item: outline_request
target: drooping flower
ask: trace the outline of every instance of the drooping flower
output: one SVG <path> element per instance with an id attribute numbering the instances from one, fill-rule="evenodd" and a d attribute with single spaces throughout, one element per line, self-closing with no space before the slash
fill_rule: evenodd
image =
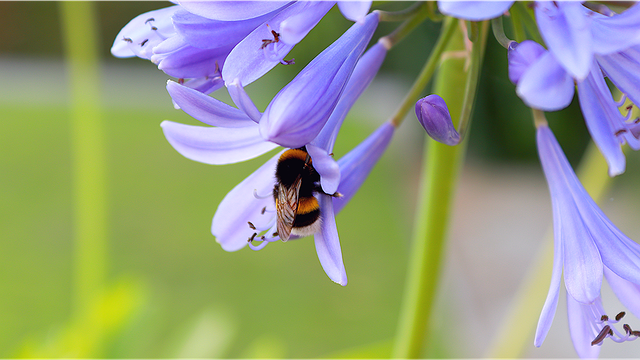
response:
<path id="1" fill-rule="evenodd" d="M 452 120 L 445 102 L 440 96 L 433 94 L 417 101 L 415 107 L 415 112 L 419 121 L 430 137 L 437 141 L 451 146 L 456 145 L 461 141 L 460 136 L 453 125 Z"/>
<path id="2" fill-rule="evenodd" d="M 388 50 L 379 42 L 366 52 L 358 62 L 326 124 L 310 143 L 305 144 L 313 162 L 314 167 L 320 175 L 322 188 L 325 193 L 332 194 L 338 191 L 344 196 L 338 200 L 324 194 L 317 194 L 322 216 L 321 230 L 314 237 L 319 259 L 327 275 L 335 282 L 346 285 L 346 278 L 334 216 L 334 205 L 339 210 L 351 198 L 386 147 L 393 133 L 393 126 L 386 124 L 350 153 L 337 162 L 330 156 L 339 129 L 348 111 L 376 74 Z M 188 158 L 210 164 L 224 164 L 255 157 L 278 145 L 262 138 L 258 130 L 259 125 L 244 111 L 225 104 L 211 97 L 170 81 L 167 88 L 173 99 L 181 109 L 195 118 L 213 127 L 192 126 L 165 121 L 162 125 L 165 135 L 174 148 Z M 212 224 L 212 232 L 225 251 L 236 251 L 248 244 L 255 249 L 259 249 L 280 238 L 267 235 L 275 233 L 270 230 L 275 224 L 274 202 L 272 194 L 275 182 L 274 173 L 279 154 L 269 160 L 254 173 L 238 185 L 227 195 L 218 208 Z M 261 245 L 250 244 L 248 240 L 257 231 L 266 234 Z M 340 177 L 346 177 L 349 183 L 343 183 Z"/>
<path id="3" fill-rule="evenodd" d="M 537 142 L 540 160 L 549 186 L 552 202 L 554 225 L 554 263 L 550 289 L 539 319 L 534 344 L 539 347 L 546 337 L 555 314 L 560 288 L 560 281 L 563 274 L 566 291 L 570 330 L 574 346 L 580 357 L 596 357 L 599 351 L 599 346 L 607 337 L 617 342 L 636 339 L 639 333 L 632 330 L 628 325 L 623 326 L 625 334 L 621 333 L 612 325 L 620 319 L 621 315 L 616 316 L 615 320 L 609 319 L 601 305 L 600 290 L 604 274 L 616 294 L 624 305 L 636 316 L 640 315 L 640 246 L 621 232 L 600 209 L 590 197 L 577 178 L 550 129 L 545 125 L 540 125 L 537 130 Z"/>
<path id="4" fill-rule="evenodd" d="M 635 150 L 640 149 L 640 143 L 632 130 L 636 123 L 629 118 L 632 113 L 628 112 L 626 117 L 621 114 L 618 108 L 623 104 L 614 100 L 605 82 L 597 62 L 593 60 L 587 78 L 577 82 L 578 94 L 580 104 L 587 127 L 592 137 L 608 163 L 610 176 L 615 176 L 624 172 L 626 160 L 620 146 L 626 142 Z M 528 106 L 547 111 L 557 110 L 566 106 L 571 102 L 574 92 L 574 81 L 550 52 L 545 50 L 538 44 L 530 40 L 526 40 L 520 44 L 512 43 L 509 50 L 509 70 L 510 78 L 516 85 L 516 92 Z"/>

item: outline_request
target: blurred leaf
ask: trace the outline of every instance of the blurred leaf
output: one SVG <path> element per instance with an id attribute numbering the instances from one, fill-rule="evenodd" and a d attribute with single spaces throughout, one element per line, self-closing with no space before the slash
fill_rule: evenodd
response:
<path id="1" fill-rule="evenodd" d="M 170 357 L 181 358 L 218 358 L 223 357 L 227 350 L 237 331 L 237 324 L 227 312 L 217 307 L 208 307 L 195 317 L 187 321 L 176 333 L 169 346 L 170 350 L 166 352 Z"/>

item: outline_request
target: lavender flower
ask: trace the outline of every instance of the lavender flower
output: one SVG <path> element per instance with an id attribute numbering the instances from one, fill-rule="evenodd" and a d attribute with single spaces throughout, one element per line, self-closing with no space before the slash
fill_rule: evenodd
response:
<path id="1" fill-rule="evenodd" d="M 596 357 L 599 351 L 599 346 L 607 338 L 620 342 L 637 338 L 639 333 L 632 330 L 628 325 L 624 326 L 625 334 L 620 333 L 613 325 L 621 316 L 614 320 L 608 318 L 602 307 L 600 296 L 600 288 L 604 274 L 622 303 L 638 317 L 640 308 L 637 300 L 640 293 L 640 246 L 617 229 L 589 196 L 578 180 L 551 131 L 545 124 L 537 128 L 537 140 L 539 155 L 550 190 L 553 208 L 554 228 L 554 263 L 550 289 L 540 316 L 534 344 L 539 347 L 546 337 L 554 316 L 558 298 L 561 277 L 564 269 L 564 280 L 566 288 L 570 330 L 575 349 L 580 357 Z"/>
<path id="2" fill-rule="evenodd" d="M 636 123 L 629 118 L 632 113 L 628 112 L 626 117 L 621 115 L 618 107 L 622 105 L 614 100 L 605 82 L 597 62 L 593 60 L 587 77 L 577 84 L 580 103 L 589 132 L 606 159 L 609 166 L 609 176 L 615 176 L 624 172 L 626 160 L 620 146 L 626 142 L 635 150 L 640 149 L 640 143 L 632 130 Z M 539 44 L 527 40 L 520 44 L 512 43 L 509 52 L 509 68 L 510 78 L 516 85 L 516 92 L 528 106 L 544 110 L 557 110 L 568 105 L 573 98 L 574 88 L 573 80 L 551 53 L 543 49 Z"/>
<path id="3" fill-rule="evenodd" d="M 448 145 L 457 145 L 460 141 L 460 136 L 454 127 L 445 101 L 439 95 L 433 94 L 417 101 L 415 107 L 416 116 L 428 134 L 435 140 Z"/>
<path id="4" fill-rule="evenodd" d="M 394 128 L 389 124 L 384 125 L 354 150 L 337 162 L 330 156 L 339 129 L 348 111 L 376 74 L 388 50 L 381 44 L 376 44 L 364 54 L 358 62 L 326 124 L 310 143 L 305 144 L 315 167 L 321 177 L 321 185 L 325 193 L 331 194 L 339 190 L 343 198 L 333 199 L 328 195 L 318 194 L 322 221 L 320 231 L 314 236 L 319 259 L 327 275 L 335 282 L 346 286 L 346 278 L 334 216 L 334 205 L 338 212 L 354 194 L 390 141 Z M 173 99 L 184 111 L 199 120 L 215 127 L 204 127 L 192 126 L 165 121 L 162 125 L 165 135 L 174 148 L 190 159 L 211 164 L 224 164 L 252 158 L 269 151 L 277 145 L 262 138 L 258 130 L 259 126 L 246 112 L 223 103 L 211 97 L 170 81 L 167 88 Z M 231 191 L 220 204 L 212 222 L 212 233 L 226 251 L 238 250 L 247 245 L 257 250 L 280 238 L 267 235 L 275 233 L 275 206 L 272 195 L 275 181 L 274 174 L 276 163 L 281 154 L 277 154 Z M 258 246 L 247 242 L 256 232 L 264 232 L 267 236 L 257 238 L 264 241 Z M 349 182 L 342 182 L 341 177 L 347 178 Z"/>

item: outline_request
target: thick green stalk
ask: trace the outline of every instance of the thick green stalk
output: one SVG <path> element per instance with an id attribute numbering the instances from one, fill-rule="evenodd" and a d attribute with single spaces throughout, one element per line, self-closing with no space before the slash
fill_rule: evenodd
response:
<path id="1" fill-rule="evenodd" d="M 75 294 L 73 315 L 76 319 L 86 316 L 92 303 L 102 290 L 106 278 L 107 242 L 106 165 L 102 123 L 100 117 L 100 82 L 96 26 L 98 22 L 94 12 L 94 2 L 60 2 L 60 11 L 65 49 L 71 108 L 70 116 L 72 161 L 74 193 L 75 242 L 74 287 Z M 85 329 L 92 334 L 91 338 L 100 338 L 101 324 L 92 324 L 91 329 Z"/>
<path id="2" fill-rule="evenodd" d="M 434 303 L 441 271 L 441 267 L 454 195 L 466 147 L 466 141 L 457 146 L 448 146 L 427 138 L 424 150 L 424 162 L 419 193 L 413 239 L 404 296 L 393 357 L 398 358 L 420 358 L 424 348 L 434 345 L 434 335 L 430 328 Z M 466 88 L 465 58 L 450 57 L 442 62 L 435 84 L 434 92 L 440 95 L 447 103 L 452 119 L 460 118 L 463 105 L 461 90 Z M 457 52 L 464 50 L 464 33 L 457 27 L 446 50 Z"/>

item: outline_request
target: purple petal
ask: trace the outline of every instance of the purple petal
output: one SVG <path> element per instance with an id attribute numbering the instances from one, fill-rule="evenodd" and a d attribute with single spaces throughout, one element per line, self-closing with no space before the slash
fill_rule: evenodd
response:
<path id="1" fill-rule="evenodd" d="M 321 131 L 335 107 L 342 92 L 359 58 L 370 39 L 378 23 L 378 14 L 374 12 L 366 17 L 364 25 L 355 24 L 336 41 L 319 55 L 308 65 L 286 86 L 276 95 L 265 111 L 260 121 L 260 130 L 264 138 L 286 147 L 294 148 L 302 146 L 312 141 Z"/>
<path id="2" fill-rule="evenodd" d="M 533 63 L 525 73 L 521 76 L 516 89 L 518 96 L 530 107 L 546 111 L 554 111 L 562 109 L 568 106 L 572 102 L 574 91 L 574 84 L 573 80 L 569 75 L 555 59 L 551 53 L 545 52 L 537 61 Z"/>
<path id="3" fill-rule="evenodd" d="M 329 195 L 319 194 L 320 209 L 322 215 L 321 232 L 314 235 L 314 240 L 319 260 L 325 272 L 331 280 L 343 286 L 347 286 L 347 278 L 342 256 L 332 203 L 332 199 Z"/>
<path id="4" fill-rule="evenodd" d="M 588 217 L 593 208 L 583 202 L 585 198 L 590 198 L 575 175 L 563 152 L 549 128 L 545 126 L 539 126 L 537 132 L 537 140 L 539 155 L 546 179 L 550 190 L 554 212 L 554 232 L 556 242 L 560 242 L 562 246 L 565 285 L 569 293 L 573 298 L 582 303 L 590 303 L 599 295 L 602 279 L 603 266 L 599 251 L 594 242 L 594 237 L 601 235 L 594 232 Z"/>
<path id="5" fill-rule="evenodd" d="M 338 133 L 344 119 L 355 102 L 373 80 L 386 56 L 387 50 L 382 43 L 377 43 L 368 50 L 367 50 L 359 60 L 335 108 L 325 126 L 318 135 L 311 143 L 330 152 L 332 151 Z"/>
<path id="6" fill-rule="evenodd" d="M 609 78 L 614 84 L 636 104 L 640 104 L 640 87 L 637 85 L 640 84 L 640 46 L 635 46 L 622 52 L 605 55 L 600 56 L 596 55 L 597 61 Z"/>
<path id="7" fill-rule="evenodd" d="M 224 86 L 224 82 L 220 76 L 213 77 L 204 77 L 191 79 L 184 82 L 184 86 L 195 90 L 204 94 L 209 94 L 219 89 Z M 174 102 L 174 106 L 177 106 L 177 110 L 180 107 Z"/>
<path id="8" fill-rule="evenodd" d="M 164 120 L 161 125 L 168 141 L 180 154 L 192 160 L 215 165 L 229 164 L 243 161 L 254 158 L 271 150 L 278 145 L 263 140 L 259 134 L 257 125 L 249 127 L 237 128 L 207 127 L 193 126 Z"/>
<path id="9" fill-rule="evenodd" d="M 255 126 L 255 123 L 242 111 L 226 104 L 212 97 L 172 81 L 167 81 L 167 90 L 174 101 L 182 110 L 196 119 L 204 123 L 212 126 L 231 127 L 240 127 Z"/>
<path id="10" fill-rule="evenodd" d="M 313 166 L 321 177 L 321 186 L 323 191 L 327 194 L 334 194 L 337 190 L 340 180 L 340 169 L 338 164 L 328 152 L 323 149 L 310 144 L 305 147 L 306 148 L 313 161 Z"/>
<path id="11" fill-rule="evenodd" d="M 275 182 L 274 173 L 277 161 L 282 151 L 269 160 L 252 174 L 231 190 L 220 203 L 213 218 L 211 233 L 216 237 L 216 241 L 227 251 L 237 251 L 246 245 L 248 240 L 255 231 L 248 226 L 249 221 L 261 228 L 267 227 L 271 222 L 275 221 L 274 202 L 272 195 Z M 262 212 L 265 207 L 270 211 Z M 255 197 L 254 192 L 259 196 Z"/>
<path id="12" fill-rule="evenodd" d="M 287 1 L 197 1 L 188 0 L 184 1 L 179 1 L 180 5 L 188 11 L 197 15 L 216 20 L 229 21 L 233 21 L 244 20 L 260 16 L 277 10 L 290 3 Z"/>
<path id="13" fill-rule="evenodd" d="M 604 274 L 611 288 L 621 303 L 637 317 L 640 317 L 640 302 L 637 300 L 640 299 L 640 285 L 634 283 L 626 280 L 618 276 L 607 267 L 605 265 L 604 270 Z"/>
<path id="14" fill-rule="evenodd" d="M 295 44 L 280 41 L 265 45 L 264 40 L 274 40 L 273 30 L 280 34 L 281 23 L 294 16 L 316 16 L 323 17 L 320 13 L 328 11 L 332 3 L 318 2 L 297 2 L 281 11 L 271 19 L 259 26 L 242 40 L 230 53 L 222 73 L 223 78 L 227 83 L 238 79 L 242 86 L 246 86 L 262 76 L 282 61 Z"/>
<path id="15" fill-rule="evenodd" d="M 336 213 L 340 212 L 342 209 L 350 200 L 354 196 L 386 149 L 395 131 L 395 127 L 390 123 L 386 122 L 356 147 L 340 159 L 338 161 L 341 174 L 341 180 L 337 191 L 343 195 L 339 198 L 333 198 L 334 209 Z"/>
<path id="16" fill-rule="evenodd" d="M 346 19 L 356 22 L 362 22 L 365 17 L 369 11 L 372 3 L 372 1 L 338 1 L 338 6 L 341 12 Z"/>
<path id="17" fill-rule="evenodd" d="M 595 327 L 595 321 L 600 319 L 594 318 L 594 312 L 597 308 L 602 309 L 601 299 L 599 295 L 593 304 L 583 304 L 575 300 L 568 293 L 567 298 L 567 308 L 570 334 L 574 348 L 580 358 L 594 359 L 598 357 L 601 346 L 592 346 L 591 342 L 595 339 L 599 332 Z M 601 315 L 605 315 L 603 311 Z"/>
<path id="18" fill-rule="evenodd" d="M 592 71 L 586 79 L 578 83 L 578 93 L 580 101 L 580 105 L 586 124 L 591 136 L 605 158 L 609 166 L 609 176 L 615 176 L 624 173 L 626 164 L 626 160 L 622 151 L 620 139 L 615 135 L 617 131 L 625 128 L 624 119 L 618 110 L 609 92 L 597 66 L 594 66 Z"/>
<path id="19" fill-rule="evenodd" d="M 509 78 L 513 84 L 517 85 L 522 75 L 528 70 L 530 66 L 538 60 L 546 51 L 540 44 L 530 40 L 526 40 L 521 43 L 511 42 L 508 54 L 508 68 Z"/>
<path id="20" fill-rule="evenodd" d="M 260 119 L 262 115 L 257 108 L 249 96 L 244 89 L 244 88 L 237 78 L 236 80 L 227 85 L 228 92 L 234 103 L 253 121 L 257 123 Z"/>
<path id="21" fill-rule="evenodd" d="M 219 70 L 224 64 L 225 60 L 232 47 L 208 49 L 202 49 L 190 46 L 183 42 L 181 47 L 178 47 L 174 50 L 164 46 L 170 40 L 173 44 L 173 39 L 179 39 L 179 36 L 174 36 L 154 49 L 154 54 L 151 60 L 158 64 L 158 68 L 172 77 L 183 78 L 213 77 L 219 75 Z"/>
<path id="22" fill-rule="evenodd" d="M 535 347 L 540 347 L 545 339 L 553 321 L 557 307 L 561 280 L 562 276 L 563 252 L 563 248 L 562 244 L 559 240 L 561 237 L 560 227 L 554 225 L 554 255 L 552 275 L 548 294 L 542 309 L 537 326 L 534 341 Z M 561 210 L 556 203 L 552 203 L 553 209 L 554 219 L 561 219 Z M 538 138 L 541 136 L 538 132 Z"/>
<path id="23" fill-rule="evenodd" d="M 438 7 L 441 13 L 450 16 L 472 21 L 478 21 L 487 20 L 501 16 L 504 13 L 510 8 L 514 1 L 438 1 Z"/>
<path id="24" fill-rule="evenodd" d="M 578 2 L 561 2 L 537 1 L 535 9 L 536 18 L 539 30 L 548 48 L 567 72 L 579 80 L 583 79 L 587 76 L 593 57 L 591 27 L 591 18 L 585 15 L 582 5 Z"/>
<path id="25" fill-rule="evenodd" d="M 636 4 L 620 14 L 608 17 L 586 10 L 590 13 L 593 13 L 593 21 L 592 25 L 593 43 L 594 52 L 598 54 L 608 54 L 622 51 L 630 47 L 640 44 L 640 31 L 637 30 L 640 28 L 640 6 Z"/>
<path id="26" fill-rule="evenodd" d="M 174 12 L 179 9 L 179 6 L 173 6 L 165 8 L 151 11 L 137 16 L 121 29 L 117 36 L 111 49 L 111 53 L 117 57 L 127 57 L 136 56 L 147 59 L 150 59 L 153 53 L 152 49 L 161 42 L 175 34 L 171 18 Z"/>
<path id="27" fill-rule="evenodd" d="M 297 14 L 290 17 L 281 22 L 279 30 L 280 36 L 280 40 L 287 44 L 294 45 L 301 41 L 306 36 L 310 30 L 314 28 L 317 24 L 331 8 L 335 2 L 333 1 L 323 1 L 321 2 L 306 2 L 306 7 Z"/>
<path id="28" fill-rule="evenodd" d="M 173 16 L 173 21 L 176 31 L 189 45 L 205 49 L 234 46 L 250 33 L 258 26 L 271 18 L 274 14 L 269 13 L 258 17 L 237 21 L 225 21 L 213 20 L 199 16 L 184 10 L 178 10 Z"/>

